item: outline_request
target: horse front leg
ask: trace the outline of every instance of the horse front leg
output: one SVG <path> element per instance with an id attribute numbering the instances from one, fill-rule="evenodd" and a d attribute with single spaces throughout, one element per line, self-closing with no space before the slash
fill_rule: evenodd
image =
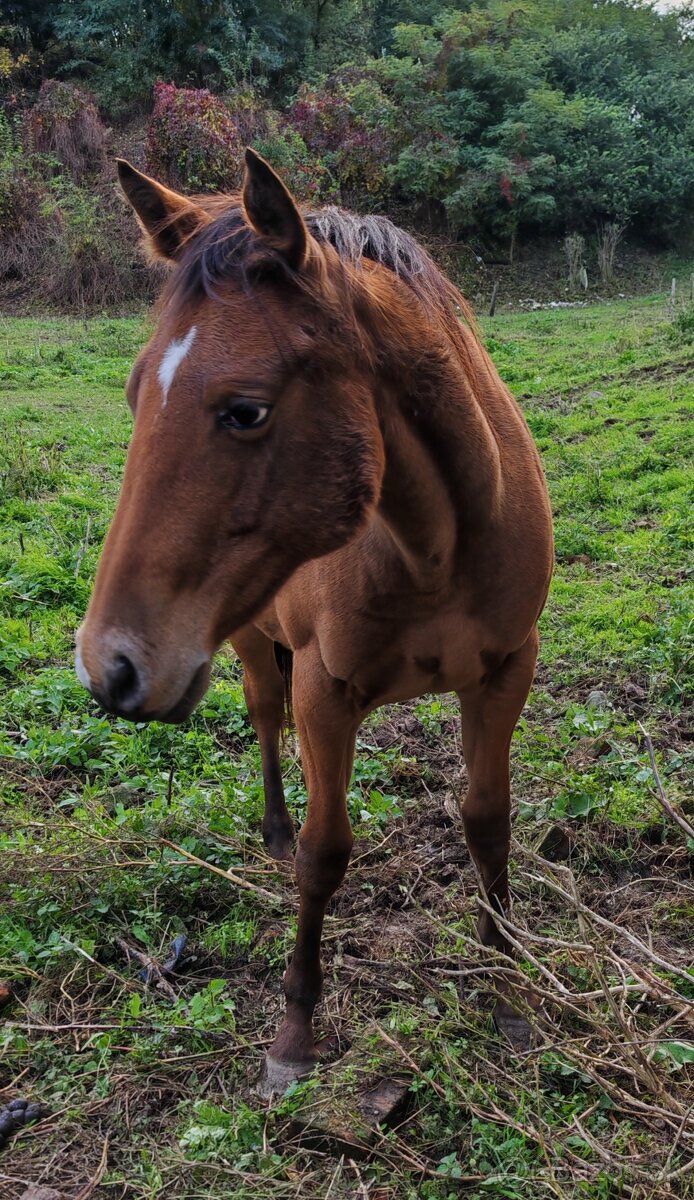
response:
<path id="1" fill-rule="evenodd" d="M 329 678 L 322 667 L 310 669 L 298 654 L 294 666 L 294 711 L 308 795 L 308 814 L 299 836 L 295 864 L 300 903 L 297 936 L 294 951 L 283 981 L 287 1007 L 281 1027 L 267 1055 L 259 1090 L 265 1097 L 285 1090 L 289 1083 L 311 1072 L 318 1058 L 313 1031 L 313 1014 L 322 989 L 323 975 L 320 958 L 322 930 L 327 904 L 343 880 L 351 853 L 353 837 L 347 812 L 346 795 L 351 771 L 359 719 L 350 711 L 334 681 Z"/>
<path id="2" fill-rule="evenodd" d="M 510 748 L 512 735 L 528 695 L 533 680 L 538 646 L 538 634 L 534 630 L 525 644 L 508 658 L 483 686 L 473 692 L 460 693 L 463 749 L 469 777 L 468 791 L 461 808 L 468 848 L 477 867 L 490 908 L 503 916 L 509 908 L 508 864 L 510 841 Z M 497 1025 L 518 1047 L 527 1042 L 531 1028 L 513 1006 L 514 993 L 509 989 L 497 1002 L 495 1016 Z M 514 950 L 488 908 L 480 908 L 479 935 L 483 943 L 513 957 Z M 532 1002 L 532 996 L 522 987 L 515 992 L 516 1004 L 522 1007 Z"/>

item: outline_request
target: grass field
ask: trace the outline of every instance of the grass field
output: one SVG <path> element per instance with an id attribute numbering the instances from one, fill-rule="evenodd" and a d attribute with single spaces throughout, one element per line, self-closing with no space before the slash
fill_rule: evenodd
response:
<path id="1" fill-rule="evenodd" d="M 244 708 L 238 667 L 231 654 L 220 655 L 209 695 L 185 727 L 133 726 L 103 717 L 73 677 L 72 647 L 117 493 L 131 422 L 121 391 L 131 362 L 147 331 L 141 320 L 0 320 L 0 679 L 0 975 L 13 983 L 1 1040 L 0 1101 L 23 1095 L 46 1103 L 51 1113 L 0 1150 L 0 1198 L 15 1200 L 30 1180 L 52 1185 L 70 1197 L 283 1200 L 293 1197 L 445 1200 L 462 1195 L 478 1200 L 694 1197 L 694 840 L 664 812 L 643 731 L 650 735 L 664 796 L 691 824 L 693 610 L 691 582 L 694 312 L 669 322 L 662 297 L 582 309 L 505 316 L 485 323 L 489 345 L 502 374 L 519 397 L 544 458 L 556 516 L 557 572 L 546 614 L 539 676 L 514 741 L 513 935 L 522 950 L 522 969 L 546 1000 L 530 1053 L 515 1054 L 493 1033 L 488 966 L 505 969 L 475 944 L 475 880 L 462 840 L 455 799 L 465 785 L 455 710 L 446 698 L 381 711 L 362 731 L 349 801 L 357 838 L 349 878 L 333 904 L 325 934 L 326 990 L 318 1018 L 338 1060 L 270 1109 L 253 1092 L 264 1048 L 276 1026 L 297 908 L 293 881 L 266 858 L 258 835 L 262 801 L 258 754 Z M 412 1076 L 409 1107 L 395 1128 L 381 1132 L 369 1159 L 298 1141 L 296 1116 L 347 1103 L 395 1062 Z M 163 961 L 175 936 L 185 931 L 194 960 L 168 991 L 147 987 L 123 943 Z M 306 800 L 292 737 L 285 746 L 289 805 L 301 820 Z M 360 1048 L 356 1064 L 338 1059 L 348 1042 Z"/>

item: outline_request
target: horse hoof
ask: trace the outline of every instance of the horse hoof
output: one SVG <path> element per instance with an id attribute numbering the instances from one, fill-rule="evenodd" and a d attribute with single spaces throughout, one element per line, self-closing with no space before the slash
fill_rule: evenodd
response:
<path id="1" fill-rule="evenodd" d="M 264 842 L 267 852 L 274 860 L 282 862 L 293 862 L 294 857 L 293 852 L 292 839 L 291 835 L 275 835 L 277 836 L 265 838 Z"/>
<path id="2" fill-rule="evenodd" d="M 309 1076 L 316 1066 L 316 1060 L 311 1060 L 297 1063 L 280 1061 L 267 1053 L 256 1090 L 261 1099 L 270 1101 L 275 1097 L 279 1098 L 283 1096 L 291 1084 Z"/>
<path id="3" fill-rule="evenodd" d="M 515 1011 L 507 1001 L 499 1000 L 494 1008 L 494 1021 L 497 1031 L 505 1037 L 511 1045 L 515 1053 L 522 1053 L 530 1050 L 533 1042 L 533 1028 L 525 1018 Z"/>

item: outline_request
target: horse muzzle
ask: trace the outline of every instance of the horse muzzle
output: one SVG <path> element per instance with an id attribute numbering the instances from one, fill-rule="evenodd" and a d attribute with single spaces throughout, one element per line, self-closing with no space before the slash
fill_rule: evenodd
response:
<path id="1" fill-rule="evenodd" d="M 157 720 L 169 723 L 181 723 L 187 719 L 209 686 L 211 664 L 208 657 L 198 655 L 192 663 L 179 664 L 174 676 L 168 679 L 165 686 L 157 685 L 151 666 L 135 641 L 124 635 L 109 635 L 99 640 L 99 651 L 95 651 L 93 642 L 88 649 L 83 642 L 84 625 L 78 634 L 75 667 L 77 677 L 107 713 L 135 722 L 145 722 Z"/>

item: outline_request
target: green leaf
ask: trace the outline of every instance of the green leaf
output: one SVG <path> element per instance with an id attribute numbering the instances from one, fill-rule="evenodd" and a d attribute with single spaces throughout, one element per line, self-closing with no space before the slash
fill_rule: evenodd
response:
<path id="1" fill-rule="evenodd" d="M 694 1064 L 694 1045 L 685 1042 L 677 1041 L 669 1041 L 658 1044 L 654 1057 L 658 1060 L 670 1059 L 675 1065 L 679 1067 L 690 1064 Z"/>
<path id="2" fill-rule="evenodd" d="M 593 811 L 599 807 L 594 797 L 589 794 L 584 792 L 575 794 L 569 798 L 565 809 L 566 815 L 575 817 L 588 815 Z"/>

